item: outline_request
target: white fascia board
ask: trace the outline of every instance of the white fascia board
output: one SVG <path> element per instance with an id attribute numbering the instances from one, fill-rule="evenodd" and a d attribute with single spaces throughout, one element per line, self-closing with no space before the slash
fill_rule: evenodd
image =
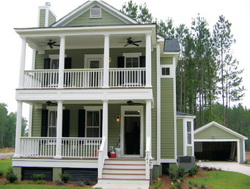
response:
<path id="1" fill-rule="evenodd" d="M 187 119 L 187 118 L 191 119 L 195 119 L 197 117 L 194 115 L 176 115 L 177 119 Z"/>
<path id="2" fill-rule="evenodd" d="M 15 28 L 16 33 L 24 37 L 32 37 L 51 36 L 67 36 L 88 35 L 98 35 L 111 34 L 135 34 L 135 33 L 139 34 L 146 33 L 150 33 L 155 36 L 155 25 L 120 25 L 118 26 L 104 26 L 84 27 L 74 27 L 54 28 L 51 27 L 47 28 Z"/>
<path id="3" fill-rule="evenodd" d="M 194 142 L 237 142 L 240 140 L 238 139 L 194 139 Z"/>
<path id="4" fill-rule="evenodd" d="M 228 128 L 214 121 L 213 121 L 209 123 L 208 124 L 203 126 L 204 127 L 201 127 L 194 131 L 194 134 L 196 134 L 212 126 L 215 126 L 233 135 L 242 139 L 247 140 L 248 138 Z"/>

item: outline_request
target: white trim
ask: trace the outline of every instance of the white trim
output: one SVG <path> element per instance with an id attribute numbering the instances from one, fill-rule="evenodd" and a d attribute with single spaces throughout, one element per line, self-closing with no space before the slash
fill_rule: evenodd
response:
<path id="1" fill-rule="evenodd" d="M 125 112 L 125 111 L 129 111 L 133 110 L 136 111 L 140 111 L 140 114 L 138 115 L 134 115 L 135 118 L 136 117 L 140 117 L 140 151 L 139 157 L 143 157 L 144 153 L 144 110 L 143 106 L 130 106 L 124 105 L 126 106 L 121 106 L 121 120 L 120 125 L 121 123 L 120 136 L 120 146 L 122 154 L 122 156 L 126 157 L 130 157 L 134 156 L 124 154 L 124 120 L 125 120 L 124 117 L 126 117 Z M 133 115 L 126 115 L 132 117 Z"/>
<path id="2" fill-rule="evenodd" d="M 81 90 L 71 89 L 73 90 L 67 89 L 68 90 L 61 89 L 43 90 L 45 89 L 37 90 L 31 90 L 27 89 L 25 90 L 21 89 L 17 89 L 16 92 L 16 100 L 31 101 L 39 101 L 44 100 L 48 101 L 63 100 L 85 101 L 96 100 L 100 102 L 101 104 L 101 99 L 104 100 L 121 100 L 121 101 L 134 99 L 132 100 L 145 100 L 149 99 L 152 100 L 153 96 L 152 89 L 142 89 L 132 88 L 130 89 L 89 89 Z"/>
<path id="3" fill-rule="evenodd" d="M 160 64 L 160 44 L 157 44 L 156 51 L 156 61 L 157 81 L 157 162 L 158 166 L 160 164 L 161 152 L 161 80 L 160 75 L 161 71 Z"/>
<path id="4" fill-rule="evenodd" d="M 174 68 L 173 86 L 173 103 L 174 111 L 173 109 L 174 113 L 173 111 L 174 115 L 174 139 L 175 143 L 174 144 L 174 159 L 177 159 L 177 140 L 178 142 L 177 137 L 177 126 L 176 111 L 177 107 L 176 109 L 176 75 L 175 71 L 176 72 Z M 173 57 L 173 65 L 176 65 L 177 63 L 176 57 Z"/>
<path id="5" fill-rule="evenodd" d="M 201 127 L 194 131 L 194 134 L 196 134 L 203 131 L 204 130 L 212 126 L 215 126 L 231 134 L 244 140 L 247 140 L 248 138 L 228 128 L 214 121 L 211 122 Z"/>
<path id="6" fill-rule="evenodd" d="M 240 139 L 195 139 L 194 142 L 237 142 L 237 162 L 239 163 L 242 161 L 240 160 L 245 158 L 242 158 L 241 159 L 240 146 Z"/>
<path id="7" fill-rule="evenodd" d="M 82 160 L 77 160 L 71 159 L 73 160 L 66 159 L 68 160 L 58 159 L 21 159 L 13 158 L 12 161 L 12 166 L 15 167 L 52 167 L 57 168 L 55 167 L 62 168 L 98 168 L 98 164 L 97 160 L 86 160 L 80 159 Z"/>
<path id="8" fill-rule="evenodd" d="M 177 163 L 177 160 L 175 159 L 160 159 L 160 162 L 163 163 Z"/>
<path id="9" fill-rule="evenodd" d="M 175 76 L 175 66 L 173 65 L 161 65 L 161 70 L 160 74 L 161 78 L 174 78 Z M 162 69 L 164 68 L 169 68 L 170 74 L 168 75 L 162 75 Z"/>
<path id="10" fill-rule="evenodd" d="M 138 53 L 123 53 L 123 56 L 126 57 L 138 57 L 142 56 L 142 53 L 136 52 Z"/>
<path id="11" fill-rule="evenodd" d="M 86 54 L 84 57 L 84 68 L 90 68 L 90 60 L 96 60 L 100 61 L 99 68 L 103 68 L 103 63 L 104 55 L 102 54 Z"/>
<path id="12" fill-rule="evenodd" d="M 89 15 L 90 13 L 89 18 L 94 19 L 98 18 L 102 18 L 102 9 L 99 7 L 92 7 L 91 9 L 90 7 Z M 93 10 L 98 10 L 98 12 L 99 10 L 98 15 L 94 15 L 92 11 L 95 11 Z"/>
<path id="13" fill-rule="evenodd" d="M 95 111 L 93 110 L 98 110 L 96 111 L 103 109 L 103 107 L 101 106 L 83 106 L 84 109 L 87 110 L 91 111 L 91 110 Z"/>
<path id="14" fill-rule="evenodd" d="M 51 26 L 55 27 L 60 25 L 65 26 L 65 25 L 73 20 L 90 9 L 92 7 L 96 5 L 100 7 L 102 9 L 109 12 L 111 14 L 112 14 L 119 19 L 124 22 L 128 24 L 128 23 L 137 24 L 137 22 L 129 17 L 123 14 L 119 11 L 108 4 L 102 1 L 88 1 L 70 13 L 54 24 Z"/>

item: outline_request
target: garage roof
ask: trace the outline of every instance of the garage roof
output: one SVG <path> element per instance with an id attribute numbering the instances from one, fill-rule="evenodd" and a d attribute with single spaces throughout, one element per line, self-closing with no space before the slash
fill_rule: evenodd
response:
<path id="1" fill-rule="evenodd" d="M 208 124 L 203 126 L 199 128 L 194 131 L 194 135 L 195 135 L 210 128 L 210 127 L 214 126 L 228 133 L 244 140 L 247 140 L 248 138 L 228 128 L 218 123 L 213 121 L 213 122 L 208 123 Z"/>

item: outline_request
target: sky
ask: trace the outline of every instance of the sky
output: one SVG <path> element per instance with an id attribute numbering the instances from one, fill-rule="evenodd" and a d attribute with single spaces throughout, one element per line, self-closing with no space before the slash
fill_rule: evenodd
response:
<path id="1" fill-rule="evenodd" d="M 198 16 L 198 14 L 206 19 L 211 29 L 218 20 L 220 15 L 224 15 L 232 24 L 232 33 L 237 42 L 233 47 L 233 55 L 240 63 L 240 69 L 245 69 L 242 75 L 243 79 L 243 84 L 246 88 L 244 100 L 240 102 L 249 109 L 250 107 L 250 70 L 249 49 L 250 39 L 249 35 L 250 27 L 249 23 L 250 15 L 250 0 L 238 0 L 236 1 L 220 0 L 167 0 L 163 1 L 155 0 L 133 0 L 137 5 L 146 4 L 153 17 L 159 20 L 165 20 L 168 18 L 172 18 L 174 22 L 174 26 L 179 26 L 180 24 L 184 24 L 190 26 L 192 19 Z M 20 0 L 10 0 L 2 2 L 0 14 L 0 22 L 2 26 L 0 30 L 1 38 L 0 52 L 2 57 L 0 63 L 0 103 L 6 103 L 9 112 L 17 112 L 17 104 L 15 98 L 15 91 L 18 85 L 19 77 L 19 70 L 21 51 L 21 38 L 15 33 L 14 28 L 37 27 L 38 23 L 38 7 L 45 5 L 45 2 L 51 2 L 51 9 L 56 15 L 58 20 L 74 9 L 86 2 L 86 0 Z M 123 4 L 129 0 L 105 0 L 107 3 L 120 10 Z M 28 120 L 28 105 L 24 106 L 23 116 Z M 31 61 L 31 55 L 27 55 L 26 60 L 27 62 Z M 28 66 L 26 69 L 30 69 Z"/>

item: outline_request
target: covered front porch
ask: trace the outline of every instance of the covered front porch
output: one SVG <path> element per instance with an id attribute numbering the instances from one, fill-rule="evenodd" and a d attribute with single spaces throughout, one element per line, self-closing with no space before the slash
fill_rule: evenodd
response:
<path id="1" fill-rule="evenodd" d="M 97 159 L 101 157 L 101 159 L 108 159 L 108 152 L 119 150 L 119 157 L 134 157 L 142 158 L 146 157 L 146 153 L 151 156 L 151 151 L 145 149 L 151 149 L 151 142 L 147 141 L 151 139 L 151 100 L 110 101 L 106 100 L 99 105 L 100 101 L 90 104 L 85 101 L 79 104 L 71 101 L 46 101 L 33 102 L 32 108 L 29 132 L 28 137 L 20 136 L 20 120 L 22 116 L 22 110 L 23 102 L 18 103 L 19 107 L 17 125 L 16 149 L 14 158 L 29 158 L 78 159 L 90 158 Z"/>

